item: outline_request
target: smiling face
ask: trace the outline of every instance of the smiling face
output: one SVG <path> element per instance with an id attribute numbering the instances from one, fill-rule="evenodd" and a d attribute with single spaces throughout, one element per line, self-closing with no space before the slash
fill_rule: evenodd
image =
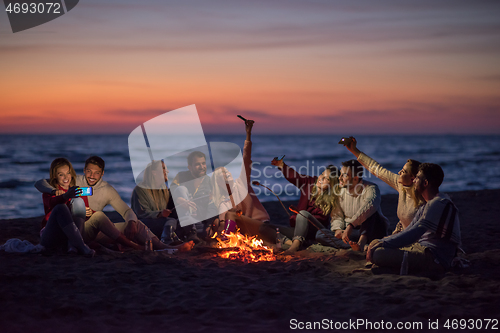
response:
<path id="1" fill-rule="evenodd" d="M 64 165 L 56 169 L 56 180 L 58 185 L 64 189 L 67 190 L 69 189 L 72 178 L 70 167 L 68 165 Z"/>
<path id="2" fill-rule="evenodd" d="M 330 172 L 329 170 L 325 170 L 318 178 L 316 184 L 317 189 L 321 192 L 327 191 L 330 185 Z"/>
<path id="3" fill-rule="evenodd" d="M 89 186 L 94 186 L 101 179 L 103 174 L 103 170 L 98 166 L 96 164 L 88 163 L 84 170 L 85 177 L 87 182 Z"/>
<path id="4" fill-rule="evenodd" d="M 191 165 L 187 165 L 189 170 L 193 176 L 193 177 L 198 178 L 206 175 L 206 170 L 207 170 L 205 157 L 194 157 L 194 158 Z"/>
<path id="5" fill-rule="evenodd" d="M 411 168 L 409 163 L 407 162 L 403 167 L 398 173 L 399 176 L 398 183 L 400 183 L 404 186 L 412 186 L 413 182 L 415 178 L 411 173 Z"/>
<path id="6" fill-rule="evenodd" d="M 341 187 L 349 188 L 353 184 L 353 180 L 351 168 L 344 166 L 343 165 L 340 172 L 339 183 Z"/>

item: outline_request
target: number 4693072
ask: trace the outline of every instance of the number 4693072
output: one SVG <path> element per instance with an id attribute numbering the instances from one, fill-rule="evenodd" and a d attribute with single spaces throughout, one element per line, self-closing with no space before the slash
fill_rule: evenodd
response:
<path id="1" fill-rule="evenodd" d="M 51 13 L 56 14 L 61 14 L 61 4 L 59 3 L 9 3 L 5 10 L 10 14 L 13 13 L 17 14 L 21 13 L 25 14 L 29 13 L 34 14 L 42 14 L 46 13 L 47 14 Z"/>

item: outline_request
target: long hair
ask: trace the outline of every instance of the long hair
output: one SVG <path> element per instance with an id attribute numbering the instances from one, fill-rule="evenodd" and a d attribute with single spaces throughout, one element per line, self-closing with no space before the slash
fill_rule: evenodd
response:
<path id="1" fill-rule="evenodd" d="M 165 184 L 163 173 L 163 162 L 158 160 L 150 162 L 144 171 L 143 175 L 143 179 L 139 185 L 140 187 L 144 188 L 154 203 L 157 210 L 167 209 L 163 202 L 163 199 L 168 204 L 170 197 L 170 193 L 168 189 Z"/>
<path id="2" fill-rule="evenodd" d="M 324 215 L 330 214 L 338 205 L 339 200 L 338 198 L 339 182 L 338 173 L 338 169 L 335 165 L 330 165 L 325 168 L 329 174 L 329 185 L 328 190 L 320 191 L 317 187 L 315 183 L 311 193 L 310 202 L 315 201 L 314 206 L 319 208 L 323 211 Z"/>
<path id="3" fill-rule="evenodd" d="M 411 198 L 412 198 L 414 205 L 415 208 L 417 208 L 424 203 L 424 200 L 421 194 L 417 193 L 415 190 L 414 184 L 411 185 L 407 187 L 403 187 L 403 191 L 406 193 L 409 193 Z M 407 159 L 407 163 L 409 166 L 410 172 L 412 177 L 416 177 L 417 174 L 419 170 L 419 168 L 422 163 L 418 161 L 411 159 Z"/>
<path id="4" fill-rule="evenodd" d="M 57 187 L 58 183 L 57 182 L 57 169 L 63 166 L 68 166 L 72 177 L 72 179 L 70 182 L 70 187 L 75 186 L 76 184 L 76 173 L 72 165 L 68 159 L 64 158 L 56 158 L 56 159 L 52 161 L 50 168 L 50 178 L 49 182 L 53 187 Z"/>

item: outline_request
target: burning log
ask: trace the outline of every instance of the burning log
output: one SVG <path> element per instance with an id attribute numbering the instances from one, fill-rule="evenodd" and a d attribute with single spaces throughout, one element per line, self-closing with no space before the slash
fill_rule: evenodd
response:
<path id="1" fill-rule="evenodd" d="M 253 236 L 250 237 L 243 235 L 238 230 L 234 233 L 224 234 L 225 241 L 215 235 L 213 236 L 218 240 L 217 247 L 218 252 L 216 252 L 219 257 L 246 262 L 271 261 L 275 261 L 276 257 L 271 249 L 263 245 L 263 241 Z"/>

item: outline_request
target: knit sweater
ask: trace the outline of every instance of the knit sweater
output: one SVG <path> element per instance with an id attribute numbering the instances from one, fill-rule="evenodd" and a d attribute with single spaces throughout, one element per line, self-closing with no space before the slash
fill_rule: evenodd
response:
<path id="1" fill-rule="evenodd" d="M 363 179 L 361 182 L 363 189 L 359 195 L 350 193 L 346 188 L 341 188 L 339 196 L 339 203 L 340 209 L 332 213 L 331 226 L 331 231 L 340 230 L 345 230 L 348 224 L 351 224 L 355 227 L 359 226 L 367 219 L 377 211 L 388 227 L 389 221 L 382 213 L 380 205 L 381 201 L 380 191 L 377 185 Z"/>
<path id="2" fill-rule="evenodd" d="M 411 224 L 405 230 L 398 234 L 387 237 L 382 240 L 383 247 L 388 248 L 400 248 L 411 244 L 417 241 L 424 246 L 430 249 L 439 262 L 446 268 L 450 267 L 451 263 L 457 252 L 457 247 L 461 245 L 461 234 L 458 210 L 449 197 L 445 194 L 438 193 L 434 198 L 419 208 Z"/>
<path id="3" fill-rule="evenodd" d="M 129 206 L 123 201 L 118 193 L 114 188 L 101 178 L 93 187 L 93 195 L 88 197 L 89 207 L 94 211 L 102 211 L 106 205 L 110 205 L 122 216 L 125 221 L 137 220 L 137 216 Z M 54 189 L 45 178 L 35 183 L 35 187 L 42 193 L 52 193 Z M 76 175 L 76 185 L 80 187 L 89 187 L 84 175 Z"/>
<path id="4" fill-rule="evenodd" d="M 363 153 L 359 153 L 358 160 L 366 169 L 376 177 L 380 179 L 396 190 L 399 194 L 397 210 L 397 215 L 403 227 L 406 228 L 412 221 L 418 209 L 414 204 L 414 201 L 409 192 L 409 188 L 404 186 L 398 182 L 400 176 L 386 169 L 370 157 Z"/>

